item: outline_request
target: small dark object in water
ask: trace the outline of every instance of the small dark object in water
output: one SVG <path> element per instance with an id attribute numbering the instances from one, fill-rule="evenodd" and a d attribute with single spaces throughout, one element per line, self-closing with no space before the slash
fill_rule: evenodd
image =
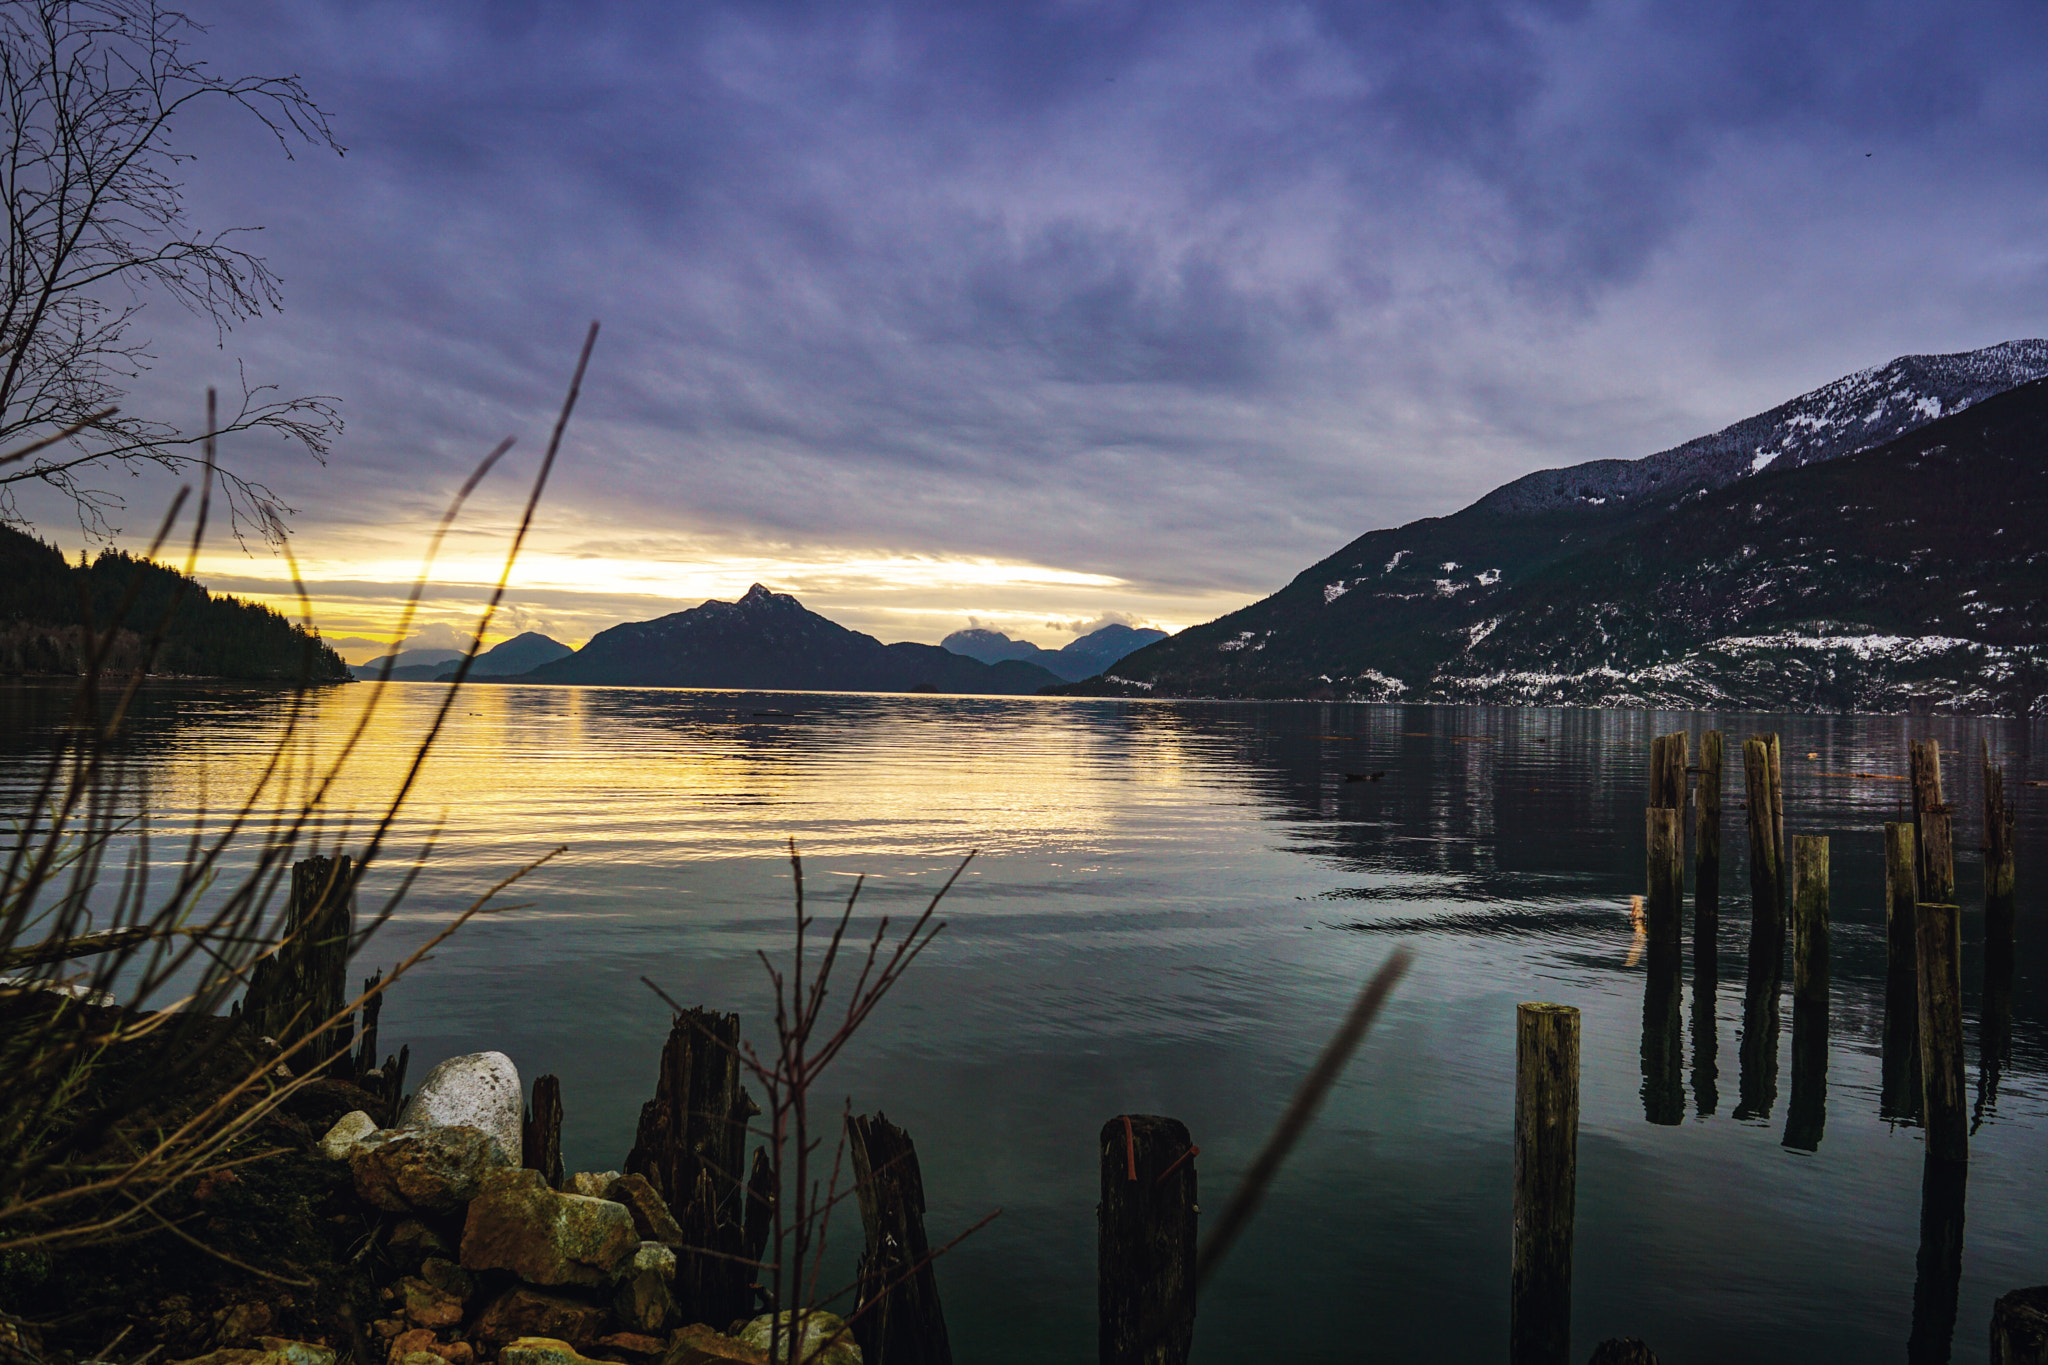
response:
<path id="1" fill-rule="evenodd" d="M 1385 775 L 1384 770 L 1368 774 L 1354 773 L 1344 773 L 1344 782 L 1362 782 L 1367 781 L 1376 782 L 1381 780 Z"/>
<path id="2" fill-rule="evenodd" d="M 1589 1361 L 1589 1365 L 1657 1365 L 1657 1358 L 1641 1339 L 1631 1338 L 1617 1338 L 1601 1342 L 1595 1349 Z"/>

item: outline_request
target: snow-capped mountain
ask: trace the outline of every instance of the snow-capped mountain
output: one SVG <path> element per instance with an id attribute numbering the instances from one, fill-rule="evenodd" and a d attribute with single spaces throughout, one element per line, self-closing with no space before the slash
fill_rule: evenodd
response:
<path id="1" fill-rule="evenodd" d="M 1529 474 L 1488 494 L 1475 506 L 1509 514 L 1683 497 L 1713 490 L 1766 470 L 1794 468 L 1870 449 L 1994 395 L 2048 375 L 2048 339 L 2024 339 L 1962 353 L 1906 356 L 1834 381 L 1775 408 L 1669 450 L 1635 460 L 1603 460 Z"/>
<path id="2" fill-rule="evenodd" d="M 1157 696 L 1267 696 L 1589 705 L 1708 705 L 1870 710 L 1935 704 L 1985 711 L 2048 706 L 2048 622 L 2038 607 L 2048 596 L 2048 376 L 2048 342 L 2031 339 L 1952 356 L 1907 357 L 1843 379 L 1712 435 L 1638 461 L 1604 461 L 1526 476 L 1456 513 L 1362 536 L 1262 601 L 1121 659 L 1104 682 L 1065 689 Z"/>

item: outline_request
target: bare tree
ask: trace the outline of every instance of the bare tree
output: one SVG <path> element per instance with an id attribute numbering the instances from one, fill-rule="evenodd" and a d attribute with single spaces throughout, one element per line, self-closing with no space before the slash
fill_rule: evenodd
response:
<path id="1" fill-rule="evenodd" d="M 0 522 L 20 523 L 16 486 L 35 479 L 71 498 L 86 533 L 104 539 L 116 532 L 106 519 L 125 504 L 94 477 L 152 467 L 180 474 L 200 461 L 201 434 L 116 410 L 124 391 L 156 358 L 131 327 L 151 293 L 164 293 L 214 324 L 219 341 L 234 324 L 280 307 L 279 281 L 261 258 L 240 247 L 250 227 L 203 233 L 188 226 L 178 168 L 192 157 L 172 145 L 173 120 L 197 103 L 227 101 L 266 127 L 289 159 L 297 142 L 340 151 L 327 119 L 294 76 L 223 78 L 189 55 L 188 42 L 204 30 L 187 16 L 145 0 L 0 0 L 0 192 L 6 219 L 4 278 L 0 278 L 0 447 L 71 434 L 0 470 Z M 330 396 L 279 398 L 274 385 L 251 386 L 243 376 L 240 401 L 216 433 L 268 431 L 323 461 L 342 424 Z M 266 485 L 221 470 L 234 529 L 277 541 L 290 508 Z"/>

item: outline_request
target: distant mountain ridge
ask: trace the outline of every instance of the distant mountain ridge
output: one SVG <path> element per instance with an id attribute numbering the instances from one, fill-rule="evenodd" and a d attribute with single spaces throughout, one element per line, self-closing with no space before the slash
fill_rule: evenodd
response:
<path id="1" fill-rule="evenodd" d="M 1327 696 L 1363 699 L 1589 705 L 1698 705 L 1878 710 L 1934 705 L 1986 711 L 2038 705 L 2034 679 L 2043 640 L 2012 625 L 2038 615 L 2040 558 L 2013 558 L 2048 514 L 2037 474 L 2048 467 L 2048 380 L 2032 379 L 1986 394 L 2007 378 L 2048 369 L 2048 341 L 2018 341 L 1955 356 L 1909 357 L 1850 376 L 1758 416 L 1640 462 L 1602 461 L 1520 478 L 1457 513 L 1363 535 L 1264 600 L 1128 655 L 1104 681 L 1060 688 L 1064 692 L 1173 696 Z M 1942 516 L 1937 526 L 1893 495 L 1904 489 Z M 1775 575 L 1746 577 L 1742 566 L 1772 566 Z M 1701 615 L 1700 601 L 1721 602 L 1718 614 Z M 1885 603 L 1918 603 L 1919 617 Z M 1926 566 L 1924 581 L 1897 564 Z"/>
<path id="2" fill-rule="evenodd" d="M 1081 637 L 1055 651 L 984 628 L 972 628 L 951 633 L 940 643 L 943 649 L 990 664 L 1012 659 L 1036 664 L 1065 681 L 1079 681 L 1100 674 L 1122 658 L 1150 643 L 1166 637 L 1166 632 L 1152 628 L 1136 628 L 1113 623 Z"/>
<path id="3" fill-rule="evenodd" d="M 990 665 L 928 644 L 885 644 L 807 610 L 793 597 L 756 584 L 737 602 L 712 601 L 646 622 L 626 623 L 598 633 L 580 651 L 504 681 L 773 690 L 862 691 L 934 691 L 982 694 L 1029 694 L 1060 680 L 1045 669 L 1014 659 Z"/>

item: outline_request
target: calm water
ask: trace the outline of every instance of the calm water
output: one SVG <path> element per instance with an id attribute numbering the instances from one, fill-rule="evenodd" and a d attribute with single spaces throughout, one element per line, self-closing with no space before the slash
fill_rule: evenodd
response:
<path id="1" fill-rule="evenodd" d="M 868 876 L 862 904 L 877 914 L 913 911 L 969 848 L 980 852 L 943 908 L 949 927 L 843 1058 L 824 1100 L 887 1113 L 918 1140 L 935 1242 L 999 1207 L 1002 1216 L 940 1263 L 939 1279 L 958 1358 L 968 1363 L 1093 1359 L 1095 1131 L 1117 1112 L 1170 1113 L 1193 1129 L 1212 1211 L 1248 1160 L 1356 989 L 1398 941 L 1419 960 L 1199 1308 L 1197 1360 L 1501 1359 L 1506 1341 L 1515 1002 L 1548 998 L 1584 1011 L 1574 1356 L 1608 1335 L 1644 1336 L 1666 1362 L 1902 1359 L 1920 1295 L 1923 1331 L 1939 1327 L 1949 1271 L 1922 1253 L 1922 1134 L 1880 1116 L 1884 960 L 1881 822 L 1901 816 L 1904 784 L 1849 775 L 1903 773 L 1906 734 L 1940 738 L 1957 829 L 1970 1080 L 1980 1106 L 1965 1203 L 1954 1359 L 1983 1361 L 1992 1298 L 2048 1278 L 2048 934 L 2032 930 L 2048 848 L 2038 726 L 1964 720 L 1087 701 L 488 687 L 469 691 L 401 829 L 410 844 L 441 830 L 429 871 L 369 957 L 387 962 L 503 873 L 559 843 L 570 852 L 522 886 L 523 908 L 470 928 L 388 1000 L 383 1037 L 412 1044 L 416 1077 L 438 1056 L 491 1047 L 563 1080 L 571 1168 L 619 1165 L 668 1025 L 642 974 L 685 1002 L 736 1010 L 759 1042 L 767 988 L 755 952 L 787 949 L 791 835 L 815 895 Z M 1794 1073 L 1790 999 L 1774 1047 L 1742 1046 L 1748 905 L 1738 740 L 1765 729 L 1784 733 L 1788 831 L 1833 836 L 1833 997 L 1820 1123 L 1816 1072 Z M 1645 1037 L 1645 978 L 1625 909 L 1640 884 L 1648 738 L 1679 727 L 1731 736 L 1718 984 L 1699 981 L 1689 942 L 1675 1030 Z M 276 703 L 232 690 L 154 693 L 133 742 L 154 782 L 160 835 L 232 795 L 279 732 Z M 2004 761 L 2020 807 L 2020 945 L 2009 1056 L 1988 1075 L 1980 1045 L 1979 737 Z M 396 684 L 338 805 L 364 812 L 388 789 L 441 687 Z M 10 791 L 47 716 L 43 693 L 7 692 Z M 333 736 L 370 693 L 360 686 L 320 697 L 317 735 Z"/>

